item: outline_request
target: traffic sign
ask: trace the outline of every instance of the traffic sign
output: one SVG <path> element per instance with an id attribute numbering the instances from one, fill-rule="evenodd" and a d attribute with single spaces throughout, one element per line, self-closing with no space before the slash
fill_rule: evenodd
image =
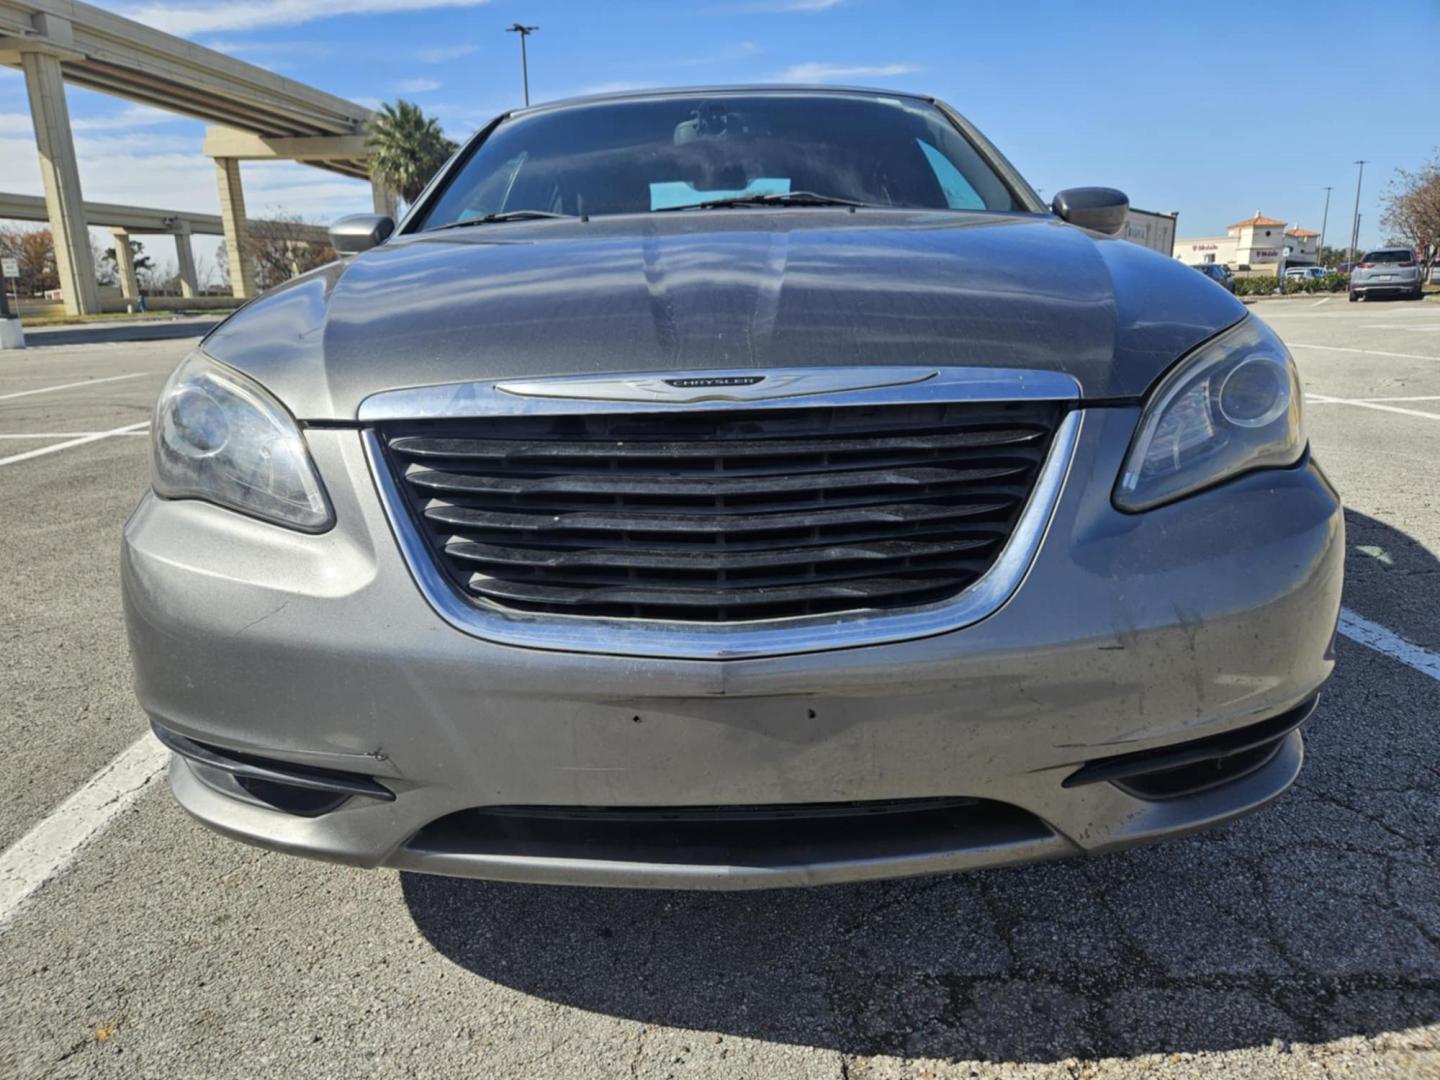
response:
<path id="1" fill-rule="evenodd" d="M 19 274 L 18 259 L 14 257 L 4 257 L 0 259 L 0 274 L 7 278 L 18 278 Z"/>

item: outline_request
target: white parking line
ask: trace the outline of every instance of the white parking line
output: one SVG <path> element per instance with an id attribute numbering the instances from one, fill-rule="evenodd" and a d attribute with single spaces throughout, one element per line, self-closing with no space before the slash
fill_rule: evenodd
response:
<path id="1" fill-rule="evenodd" d="M 55 438 L 68 439 L 109 434 L 105 432 L 93 432 L 74 431 L 66 432 L 0 433 L 0 440 L 20 440 L 51 439 Z M 119 433 L 124 435 L 135 436 L 146 436 L 148 432 L 140 430 Z"/>
<path id="2" fill-rule="evenodd" d="M 1397 635 L 1383 626 L 1366 619 L 1347 608 L 1342 608 L 1339 623 L 1339 633 L 1352 640 L 1382 653 L 1440 682 L 1440 656 Z"/>
<path id="3" fill-rule="evenodd" d="M 1440 395 L 1421 395 L 1419 396 L 1393 396 L 1371 397 L 1360 399 L 1349 399 L 1353 400 L 1367 402 L 1399 402 L 1422 401 L 1440 401 Z"/>
<path id="4" fill-rule="evenodd" d="M 1306 393 L 1306 403 L 1317 404 L 1338 404 L 1440 421 L 1440 414 L 1410 409 L 1359 399 L 1346 399 L 1323 395 Z"/>
<path id="5" fill-rule="evenodd" d="M 1429 304 L 1406 307 L 1392 307 L 1382 312 L 1354 307 L 1342 308 L 1326 313 L 1312 314 L 1313 304 L 1306 304 L 1297 311 L 1298 302 L 1267 301 L 1264 306 L 1265 318 L 1309 318 L 1342 319 L 1352 321 L 1357 318 L 1383 318 L 1436 317 L 1436 309 Z"/>
<path id="6" fill-rule="evenodd" d="M 150 422 L 149 419 L 118 428 L 77 437 L 64 442 L 0 458 L 0 466 L 10 465 L 78 446 L 115 436 L 129 434 L 148 427 Z"/>
<path id="7" fill-rule="evenodd" d="M 8 400 L 59 391 L 137 378 L 153 374 L 152 372 L 139 372 L 129 374 L 79 381 L 0 395 L 0 401 Z"/>
<path id="8" fill-rule="evenodd" d="M 1320 306 L 1329 303 L 1331 297 L 1327 297 L 1317 301 L 1311 305 L 1312 308 Z"/>
<path id="9" fill-rule="evenodd" d="M 30 897 L 46 883 L 64 871 L 84 845 L 100 833 L 160 775 L 168 760 L 168 751 L 148 732 L 115 758 L 0 856 L 0 932 L 8 925 Z"/>
<path id="10" fill-rule="evenodd" d="M 1286 340 L 1285 344 L 1291 348 L 1306 348 L 1330 351 L 1386 357 L 1440 361 L 1440 356 L 1401 353 L 1385 351 L 1294 342 Z"/>

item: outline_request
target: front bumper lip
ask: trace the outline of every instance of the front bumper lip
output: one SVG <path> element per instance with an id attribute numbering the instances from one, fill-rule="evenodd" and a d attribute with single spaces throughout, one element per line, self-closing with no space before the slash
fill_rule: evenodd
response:
<path id="1" fill-rule="evenodd" d="M 1098 854 L 1172 838 L 1220 824 L 1258 810 L 1282 794 L 1296 780 L 1303 762 L 1303 745 L 1299 731 L 1291 731 L 1264 767 L 1226 786 L 1173 802 L 1147 802 L 1133 798 L 1109 784 L 1095 786 L 1082 801 L 1093 815 L 1123 821 L 1122 827 L 1106 832 L 1100 843 L 1087 836 L 1069 837 L 1044 825 L 1032 834 L 898 854 L 759 865 L 736 862 L 713 863 L 572 858 L 447 850 L 414 840 L 371 862 L 343 850 L 350 828 L 334 819 L 345 818 L 347 810 L 321 818 L 294 818 L 233 801 L 200 781 L 182 757 L 172 760 L 171 789 L 181 806 L 204 824 L 233 839 L 270 849 L 327 860 L 439 875 L 540 884 L 634 888 L 710 890 L 745 890 L 833 884 L 958 872 L 1036 862 L 1084 854 Z M 370 806 L 366 813 L 383 813 L 382 807 Z"/>

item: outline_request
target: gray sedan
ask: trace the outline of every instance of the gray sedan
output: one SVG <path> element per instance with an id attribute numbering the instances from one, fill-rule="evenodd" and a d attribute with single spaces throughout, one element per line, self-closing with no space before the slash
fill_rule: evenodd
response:
<path id="1" fill-rule="evenodd" d="M 153 484 L 125 529 L 122 575 L 139 699 L 174 756 L 170 783 L 183 807 L 220 833 L 283 851 L 369 866 L 537 882 L 701 888 L 765 887 L 940 872 L 1111 850 L 1211 826 L 1259 808 L 1285 791 L 1302 767 L 1301 727 L 1332 667 L 1344 535 L 1338 497 L 1309 453 L 1294 362 L 1274 332 L 1189 268 L 1117 238 L 1128 204 L 1111 188 L 1069 188 L 1048 206 L 980 133 L 940 101 L 897 93 L 788 87 L 639 93 L 518 109 L 482 129 L 446 166 L 397 226 L 386 217 L 347 218 L 334 232 L 346 257 L 257 299 L 221 325 L 175 370 L 156 407 Z"/>

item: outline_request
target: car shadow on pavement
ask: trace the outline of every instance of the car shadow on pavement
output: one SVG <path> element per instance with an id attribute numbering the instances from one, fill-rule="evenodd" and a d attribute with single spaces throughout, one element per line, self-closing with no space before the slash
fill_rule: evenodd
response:
<path id="1" fill-rule="evenodd" d="M 1428 676 L 1341 637 L 1337 672 L 1307 730 L 1308 760 L 1298 784 L 1272 807 L 1224 828 L 1150 848 L 1096 858 L 937 878 L 756 893 L 663 892 L 543 887 L 403 875 L 403 892 L 418 929 L 442 955 L 473 974 L 549 1001 L 647 1023 L 833 1049 L 860 1055 L 1025 1061 L 1240 1048 L 1382 1034 L 1398 1050 L 1425 1036 L 1406 1030 L 1440 1021 L 1440 774 L 1435 725 L 1437 686 Z M 1434 650 L 1440 641 L 1440 564 L 1422 545 L 1371 518 L 1349 514 L 1347 607 Z"/>

